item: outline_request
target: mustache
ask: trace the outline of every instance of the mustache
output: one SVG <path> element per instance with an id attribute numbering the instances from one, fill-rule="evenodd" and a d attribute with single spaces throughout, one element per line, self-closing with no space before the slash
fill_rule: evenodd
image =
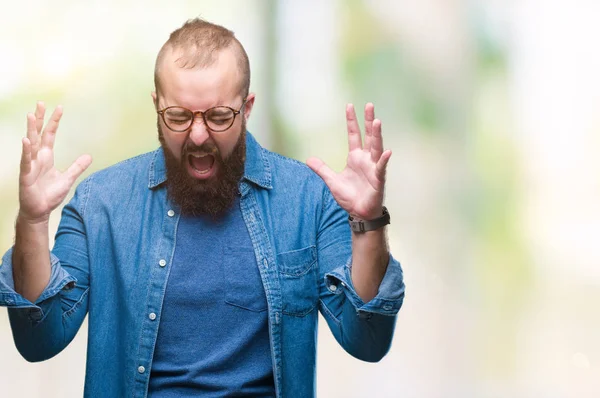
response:
<path id="1" fill-rule="evenodd" d="M 188 141 L 181 151 L 183 156 L 187 156 L 190 152 L 203 152 L 214 156 L 220 159 L 220 154 L 218 149 L 214 143 L 210 143 L 206 142 L 199 146 L 195 145 L 192 141 Z M 160 122 L 157 118 L 157 124 L 158 138 L 160 143 L 164 145 L 165 144 L 164 133 L 160 124 Z"/>
<path id="2" fill-rule="evenodd" d="M 214 156 L 218 156 L 219 151 L 215 144 L 205 142 L 202 145 L 198 146 L 192 143 L 188 143 L 183 149 L 183 153 L 186 155 L 193 152 L 200 152 L 213 155 Z"/>

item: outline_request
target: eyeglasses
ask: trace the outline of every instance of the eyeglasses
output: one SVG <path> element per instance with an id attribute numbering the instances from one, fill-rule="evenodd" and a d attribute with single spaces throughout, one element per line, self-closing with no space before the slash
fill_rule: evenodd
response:
<path id="1" fill-rule="evenodd" d="M 202 116 L 205 126 L 212 132 L 222 132 L 227 130 L 233 125 L 235 118 L 241 111 L 247 100 L 244 101 L 238 111 L 228 106 L 219 106 L 208 109 L 204 111 L 198 111 L 194 112 L 186 108 L 178 106 L 171 106 L 157 112 L 162 118 L 166 126 L 171 130 L 175 132 L 185 132 L 191 127 L 195 119 L 198 115 Z"/>

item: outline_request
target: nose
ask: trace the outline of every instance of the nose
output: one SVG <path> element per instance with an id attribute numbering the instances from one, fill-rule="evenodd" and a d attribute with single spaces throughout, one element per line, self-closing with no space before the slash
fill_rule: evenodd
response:
<path id="1" fill-rule="evenodd" d="M 198 116 L 194 118 L 193 122 L 190 128 L 189 137 L 194 144 L 198 146 L 202 145 L 209 137 L 209 133 L 202 117 L 198 115 Z"/>

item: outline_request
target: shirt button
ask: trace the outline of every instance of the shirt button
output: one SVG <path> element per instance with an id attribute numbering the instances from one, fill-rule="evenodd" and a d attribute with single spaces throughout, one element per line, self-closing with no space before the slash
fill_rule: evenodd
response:
<path id="1" fill-rule="evenodd" d="M 166 265 L 166 260 L 162 259 L 159 261 L 159 265 L 162 267 L 165 267 Z"/>
<path id="2" fill-rule="evenodd" d="M 335 285 L 331 285 L 330 288 L 331 291 L 333 292 L 337 291 L 337 286 Z"/>
<path id="3" fill-rule="evenodd" d="M 138 373 L 143 374 L 145 371 L 145 367 L 143 366 L 139 366 L 138 369 Z"/>
<path id="4" fill-rule="evenodd" d="M 167 214 L 169 217 L 173 217 L 175 214 L 175 212 L 171 209 L 169 210 L 168 210 Z"/>
<path id="5" fill-rule="evenodd" d="M 384 310 L 388 310 L 388 311 L 392 309 L 392 305 L 388 304 L 385 304 L 383 307 Z"/>
<path id="6" fill-rule="evenodd" d="M 153 321 L 156 319 L 156 314 L 154 313 L 150 313 L 149 315 L 149 319 Z"/>

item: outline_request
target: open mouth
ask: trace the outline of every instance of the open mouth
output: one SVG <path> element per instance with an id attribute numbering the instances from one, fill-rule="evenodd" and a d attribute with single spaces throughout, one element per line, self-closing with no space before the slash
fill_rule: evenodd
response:
<path id="1" fill-rule="evenodd" d="M 195 173 L 199 175 L 206 175 L 210 173 L 214 166 L 215 162 L 215 157 L 210 154 L 197 153 L 187 155 L 189 164 Z"/>

